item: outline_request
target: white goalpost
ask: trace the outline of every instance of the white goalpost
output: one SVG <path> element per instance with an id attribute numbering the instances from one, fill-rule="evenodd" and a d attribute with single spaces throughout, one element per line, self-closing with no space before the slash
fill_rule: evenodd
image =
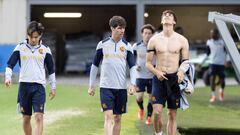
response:
<path id="1" fill-rule="evenodd" d="M 225 43 L 227 52 L 229 53 L 232 63 L 233 66 L 237 76 L 238 80 L 240 80 L 240 55 L 237 47 L 235 43 L 227 26 L 227 22 L 228 23 L 232 24 L 234 29 L 237 34 L 239 41 L 240 39 L 240 16 L 239 16 L 232 14 L 223 14 L 216 12 L 209 12 L 208 19 L 209 22 L 216 23 L 216 25 Z"/>

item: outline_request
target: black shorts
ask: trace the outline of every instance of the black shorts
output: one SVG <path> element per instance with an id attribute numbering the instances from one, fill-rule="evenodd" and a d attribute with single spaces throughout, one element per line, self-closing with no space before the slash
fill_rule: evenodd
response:
<path id="1" fill-rule="evenodd" d="M 152 79 L 148 79 L 138 78 L 136 80 L 136 85 L 139 89 L 140 90 L 136 92 L 145 92 L 146 89 L 147 91 L 148 92 L 146 93 L 151 94 L 152 90 Z"/>
<path id="2" fill-rule="evenodd" d="M 174 74 L 170 74 L 164 75 L 169 79 L 167 80 L 160 81 L 155 75 L 153 78 L 153 85 L 152 94 L 152 98 L 151 100 L 153 104 L 162 104 L 164 107 L 167 100 L 167 107 L 170 109 L 176 109 L 180 107 L 180 97 L 181 97 L 179 85 L 178 81 L 178 77 L 177 77 L 176 73 L 172 73 Z"/>
<path id="3" fill-rule="evenodd" d="M 219 75 L 220 78 L 225 78 L 225 76 L 224 71 L 225 67 L 226 66 L 222 65 L 211 64 L 210 67 L 210 71 L 211 75 Z"/>
<path id="4" fill-rule="evenodd" d="M 34 112 L 39 112 L 44 113 L 44 105 L 46 100 L 45 87 L 41 84 L 36 83 L 32 83 L 20 82 L 19 87 L 18 96 L 18 100 L 20 111 L 23 115 L 32 115 L 32 110 L 33 108 Z"/>
<path id="5" fill-rule="evenodd" d="M 104 88 L 100 88 L 100 94 L 101 106 L 103 111 L 112 110 L 113 110 L 113 114 L 121 114 L 126 113 L 127 109 L 127 90 L 125 89 L 116 89 Z"/>

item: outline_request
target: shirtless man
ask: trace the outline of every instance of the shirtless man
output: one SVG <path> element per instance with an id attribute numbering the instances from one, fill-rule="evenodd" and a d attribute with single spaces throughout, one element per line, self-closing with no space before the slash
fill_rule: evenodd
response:
<path id="1" fill-rule="evenodd" d="M 176 15 L 172 10 L 167 10 L 162 13 L 162 18 L 161 22 L 163 26 L 163 31 L 157 34 L 150 39 L 148 47 L 147 59 L 146 66 L 154 75 L 153 79 L 152 100 L 154 116 L 154 123 L 155 135 L 162 135 L 162 126 L 163 124 L 162 119 L 162 115 L 163 107 L 165 106 L 165 102 L 167 102 L 168 112 L 167 135 L 176 135 L 176 130 L 177 126 L 176 119 L 177 110 L 180 106 L 180 95 L 179 84 L 184 78 L 184 74 L 186 71 L 188 66 L 189 52 L 189 45 L 187 39 L 174 31 L 174 27 L 177 21 Z M 154 55 L 156 55 L 157 62 L 156 67 L 153 66 L 152 61 Z"/>

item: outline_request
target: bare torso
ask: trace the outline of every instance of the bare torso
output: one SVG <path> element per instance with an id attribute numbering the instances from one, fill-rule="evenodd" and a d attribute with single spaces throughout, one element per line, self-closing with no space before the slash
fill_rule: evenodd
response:
<path id="1" fill-rule="evenodd" d="M 166 73 L 168 74 L 177 72 L 179 67 L 180 56 L 182 56 L 182 59 L 188 59 L 188 53 L 186 54 L 184 50 L 185 50 L 185 48 L 188 49 L 188 44 L 186 38 L 185 38 L 181 35 L 175 32 L 174 32 L 169 36 L 164 36 L 163 32 L 161 32 L 153 37 L 151 40 L 151 44 L 150 48 L 151 48 L 155 49 L 156 53 L 157 61 L 156 65 L 156 69 Z"/>

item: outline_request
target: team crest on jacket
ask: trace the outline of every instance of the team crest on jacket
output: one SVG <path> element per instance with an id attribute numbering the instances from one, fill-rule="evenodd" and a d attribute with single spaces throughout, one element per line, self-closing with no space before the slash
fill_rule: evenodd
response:
<path id="1" fill-rule="evenodd" d="M 27 50 L 24 48 L 21 50 L 24 52 Z"/>
<path id="2" fill-rule="evenodd" d="M 123 105 L 121 111 L 124 112 L 125 111 L 125 107 Z"/>
<path id="3" fill-rule="evenodd" d="M 40 109 L 42 112 L 43 108 L 43 104 L 40 105 Z"/>
<path id="4" fill-rule="evenodd" d="M 40 54 L 43 54 L 43 49 L 40 49 L 38 50 Z"/>
<path id="5" fill-rule="evenodd" d="M 125 51 L 125 47 L 124 46 L 120 46 L 120 51 L 123 52 Z"/>
<path id="6" fill-rule="evenodd" d="M 104 109 L 108 108 L 107 107 L 107 106 L 104 102 L 102 105 L 103 110 Z"/>
<path id="7" fill-rule="evenodd" d="M 23 107 L 21 107 L 21 112 L 24 113 L 25 112 Z"/>
<path id="8" fill-rule="evenodd" d="M 154 96 L 152 96 L 151 100 L 154 102 L 156 102 L 156 97 Z"/>
<path id="9" fill-rule="evenodd" d="M 28 58 L 26 56 L 21 56 L 23 61 L 24 61 Z"/>
<path id="10" fill-rule="evenodd" d="M 179 100 L 177 98 L 176 102 L 176 106 L 180 105 L 179 104 Z"/>

